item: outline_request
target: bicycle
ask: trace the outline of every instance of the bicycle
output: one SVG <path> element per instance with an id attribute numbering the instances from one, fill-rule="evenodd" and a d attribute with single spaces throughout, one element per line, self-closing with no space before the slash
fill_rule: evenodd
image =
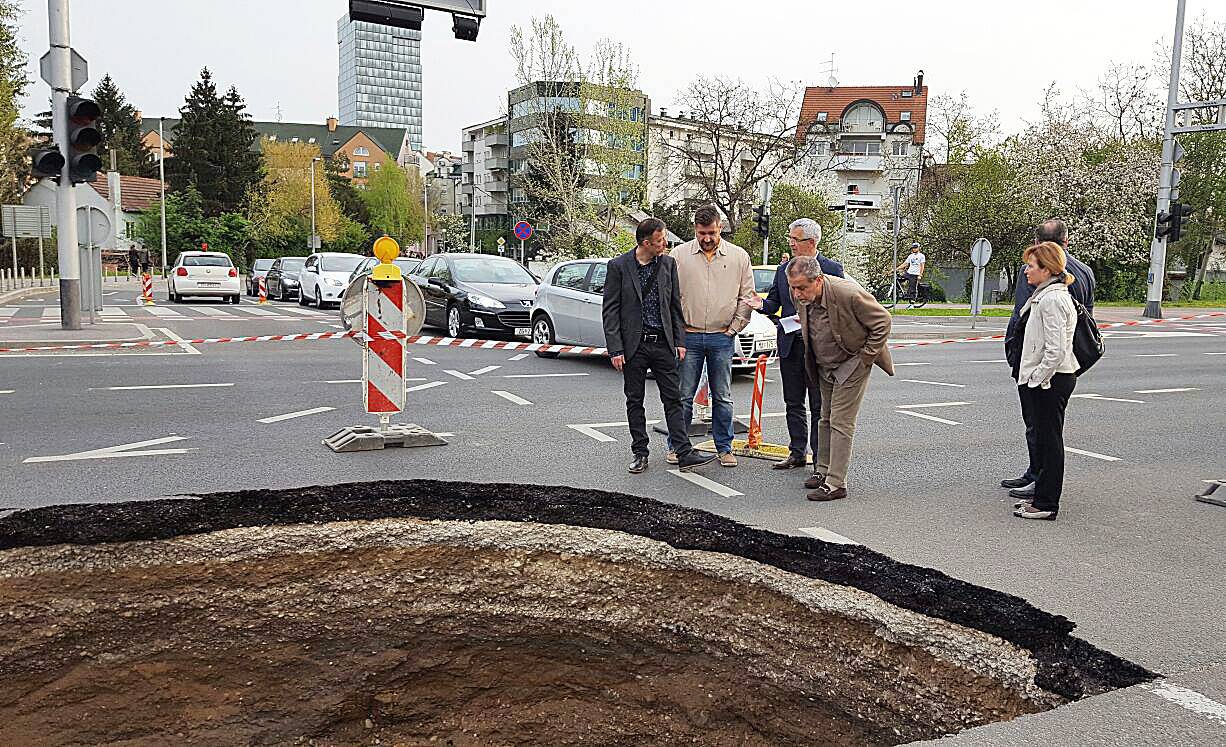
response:
<path id="1" fill-rule="evenodd" d="M 895 308 L 895 296 L 899 302 L 909 302 L 912 308 L 922 308 L 931 297 L 931 285 L 921 281 L 917 284 L 916 297 L 911 300 L 909 285 L 906 274 L 896 273 L 894 277 L 894 282 L 882 282 L 873 292 L 874 297 L 886 308 Z"/>

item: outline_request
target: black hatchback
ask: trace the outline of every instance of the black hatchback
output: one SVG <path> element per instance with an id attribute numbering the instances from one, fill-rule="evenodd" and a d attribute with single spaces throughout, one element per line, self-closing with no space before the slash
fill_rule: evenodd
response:
<path id="1" fill-rule="evenodd" d="M 426 324 L 442 328 L 452 337 L 459 337 L 470 331 L 477 333 L 486 332 L 530 338 L 530 312 L 539 281 L 518 263 L 508 258 L 481 254 L 449 253 L 427 257 L 410 278 L 421 288 L 426 308 Z"/>
<path id="2" fill-rule="evenodd" d="M 276 259 L 265 278 L 266 290 L 269 299 L 291 300 L 297 297 L 299 292 L 299 274 L 304 267 L 305 257 L 291 256 Z"/>

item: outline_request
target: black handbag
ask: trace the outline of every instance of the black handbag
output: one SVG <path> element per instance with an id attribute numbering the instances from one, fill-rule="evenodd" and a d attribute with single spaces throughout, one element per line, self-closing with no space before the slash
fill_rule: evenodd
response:
<path id="1" fill-rule="evenodd" d="M 1072 343 L 1074 356 L 1077 360 L 1079 367 L 1076 373 L 1079 377 L 1101 359 L 1105 352 L 1105 344 L 1097 324 L 1083 304 L 1075 299 L 1071 299 L 1077 314 L 1077 318 Z"/>

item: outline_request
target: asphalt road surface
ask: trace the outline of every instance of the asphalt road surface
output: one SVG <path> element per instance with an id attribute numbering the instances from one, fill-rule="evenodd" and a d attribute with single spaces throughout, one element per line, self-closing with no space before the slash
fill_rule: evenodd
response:
<path id="1" fill-rule="evenodd" d="M 344 426 L 377 422 L 361 410 L 361 351 L 353 341 L 230 344 L 45 354 L 3 354 L 0 366 L 0 510 L 74 502 L 120 501 L 243 488 L 276 488 L 379 479 L 425 478 L 570 485 L 631 493 L 713 511 L 761 528 L 865 545 L 905 562 L 933 567 L 971 582 L 1013 593 L 1078 623 L 1077 635 L 1166 676 L 1163 682 L 1094 698 L 1044 714 L 966 732 L 953 741 L 964 744 L 1226 744 L 1226 581 L 1226 509 L 1192 501 L 1205 480 L 1226 478 L 1226 321 L 1209 319 L 1108 332 L 1108 356 L 1079 382 L 1068 416 L 1066 489 L 1058 522 L 1026 522 L 1011 516 L 1012 501 L 997 483 L 1022 471 L 1025 452 L 1017 400 L 998 341 L 896 349 L 897 377 L 874 372 L 859 420 L 847 500 L 818 505 L 804 500 L 803 473 L 771 471 L 767 462 L 745 459 L 734 470 L 712 464 L 686 477 L 665 465 L 663 436 L 654 437 L 650 470 L 635 477 L 625 472 L 631 456 L 619 375 L 601 357 L 541 359 L 530 353 L 419 346 L 410 348 L 407 421 L 446 435 L 447 446 L 334 455 L 319 441 Z M 226 306 L 212 302 L 136 307 L 135 292 L 122 285 L 108 297 L 103 329 L 76 334 L 77 339 L 169 339 L 330 331 L 340 327 L 335 315 L 284 304 Z M 56 299 L 49 293 L 0 307 L 0 341 L 59 339 Z M 764 426 L 767 442 L 787 443 L 777 368 L 769 369 Z M 919 336 L 965 334 L 964 322 L 906 321 L 898 329 Z M 747 415 L 753 379 L 738 375 L 733 388 L 739 414 Z M 648 388 L 648 417 L 661 417 L 653 386 Z"/>

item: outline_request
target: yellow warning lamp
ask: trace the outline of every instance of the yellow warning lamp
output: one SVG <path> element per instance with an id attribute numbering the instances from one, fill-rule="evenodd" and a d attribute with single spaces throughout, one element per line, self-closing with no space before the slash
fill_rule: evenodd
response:
<path id="1" fill-rule="evenodd" d="M 400 267 L 394 264 L 393 260 L 400 255 L 400 248 L 397 242 L 389 236 L 382 236 L 375 241 L 373 247 L 373 253 L 381 262 L 374 267 L 371 276 L 373 281 L 399 281 L 403 279 Z"/>

